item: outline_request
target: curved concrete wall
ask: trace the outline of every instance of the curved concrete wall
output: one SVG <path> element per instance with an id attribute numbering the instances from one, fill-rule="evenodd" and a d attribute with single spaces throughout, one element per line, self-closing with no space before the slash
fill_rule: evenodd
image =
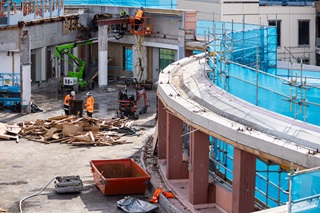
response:
<path id="1" fill-rule="evenodd" d="M 158 96 L 167 110 L 188 124 L 214 137 L 231 144 L 237 148 L 254 154 L 280 164 L 289 166 L 293 163 L 294 167 L 310 168 L 320 166 L 320 155 L 317 150 L 320 150 L 320 143 L 318 142 L 320 137 L 320 127 L 312 125 L 277 114 L 253 105 L 238 98 L 215 86 L 208 78 L 205 70 L 210 70 L 205 61 L 205 54 L 193 56 L 181 60 L 171 64 L 159 74 L 158 92 Z"/>

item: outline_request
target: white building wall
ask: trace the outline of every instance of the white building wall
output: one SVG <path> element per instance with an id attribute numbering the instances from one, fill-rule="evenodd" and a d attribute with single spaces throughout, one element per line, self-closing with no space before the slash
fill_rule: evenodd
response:
<path id="1" fill-rule="evenodd" d="M 221 1 L 217 0 L 202 0 L 194 1 L 178 0 L 177 3 L 177 9 L 182 9 L 195 10 L 199 11 L 197 15 L 200 20 L 217 20 L 215 21 L 221 20 L 221 6 L 219 2 Z"/>
<path id="2" fill-rule="evenodd" d="M 217 0 L 202 0 L 198 1 L 182 0 L 178 0 L 177 9 L 189 9 L 198 10 L 198 16 L 200 20 L 213 20 L 212 15 L 215 12 L 214 21 L 236 22 L 240 23 L 244 22 L 248 24 L 255 24 L 268 25 L 268 20 L 281 20 L 281 47 L 278 48 L 278 52 L 283 53 L 284 51 L 284 47 L 298 47 L 298 20 L 310 20 L 310 64 L 315 65 L 315 47 L 316 11 L 314 7 L 308 6 L 259 6 L 259 2 L 250 0 L 245 2 L 254 2 L 252 3 L 240 3 L 244 1 L 234 0 L 233 3 L 223 3 L 223 1 L 218 2 Z"/>
<path id="3" fill-rule="evenodd" d="M 18 74 L 20 73 L 20 54 L 16 52 L 13 53 L 9 51 L 9 55 L 8 56 L 8 52 L 0 52 L 0 62 L 1 66 L 0 73 L 16 73 Z M 6 81 L 3 81 L 3 79 L 0 79 L 0 86 L 5 85 L 3 84 L 9 85 L 13 85 L 13 81 L 6 79 Z M 17 83 L 17 79 L 16 78 L 15 83 Z M 20 78 L 19 74 L 17 78 Z M 18 82 L 19 84 L 21 83 L 19 82 Z M 7 75 L 6 78 L 8 77 Z"/>
<path id="4" fill-rule="evenodd" d="M 0 60 L 1 68 L 0 73 L 11 73 L 12 71 L 12 58 L 11 53 L 8 57 L 7 52 L 0 52 Z M 17 70 L 18 72 L 20 71 L 18 70 Z"/>

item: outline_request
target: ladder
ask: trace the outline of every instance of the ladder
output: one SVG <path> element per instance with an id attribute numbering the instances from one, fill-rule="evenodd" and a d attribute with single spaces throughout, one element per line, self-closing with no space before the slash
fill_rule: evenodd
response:
<path id="1" fill-rule="evenodd" d="M 135 56 L 135 63 L 134 65 L 137 71 L 137 75 L 136 77 L 138 82 L 140 82 L 145 79 L 144 75 L 146 74 L 144 73 L 145 67 L 145 54 L 146 52 L 144 44 L 144 36 L 138 35 L 140 34 L 135 34 L 134 36 L 136 41 Z"/>

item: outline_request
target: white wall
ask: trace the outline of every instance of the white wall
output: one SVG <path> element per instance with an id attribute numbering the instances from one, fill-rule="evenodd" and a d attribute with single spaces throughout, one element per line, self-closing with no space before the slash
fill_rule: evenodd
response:
<path id="1" fill-rule="evenodd" d="M 197 15 L 200 20 L 211 20 L 220 21 L 221 19 L 221 6 L 219 2 L 221 1 L 217 0 L 207 0 L 203 1 L 199 0 L 197 1 L 177 0 L 177 9 L 182 9 L 195 10 L 199 11 Z"/>
<path id="2" fill-rule="evenodd" d="M 303 7 L 297 6 L 259 6 L 259 3 L 233 3 L 227 4 L 219 3 L 215 0 L 203 0 L 197 1 L 183 0 L 179 0 L 177 8 L 182 9 L 191 9 L 198 10 L 198 18 L 204 20 L 213 20 L 212 15 L 213 11 L 215 14 L 214 21 L 237 22 L 242 23 L 243 21 L 248 24 L 255 24 L 268 25 L 268 20 L 281 20 L 281 46 L 278 50 L 278 52 L 284 52 L 284 46 L 289 47 L 298 47 L 298 20 L 310 20 L 310 64 L 315 66 L 315 46 L 316 12 L 315 8 L 308 6 Z M 235 0 L 232 2 L 236 2 L 239 0 Z"/>
<path id="3" fill-rule="evenodd" d="M 12 55 L 11 51 L 9 56 L 7 56 L 7 52 L 0 52 L 0 62 L 1 68 L 0 73 L 20 73 L 20 54 L 16 52 Z M 0 85 L 4 84 L 2 83 L 4 82 L 0 81 Z M 12 83 L 11 81 L 10 84 Z M 0 80 L 2 80 L 1 78 Z M 20 85 L 20 82 L 19 83 Z"/>

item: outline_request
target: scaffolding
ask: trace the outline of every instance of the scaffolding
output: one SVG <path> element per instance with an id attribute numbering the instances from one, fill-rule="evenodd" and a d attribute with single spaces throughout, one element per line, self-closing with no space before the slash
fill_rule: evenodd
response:
<path id="1" fill-rule="evenodd" d="M 292 56 L 288 59 L 288 64 L 286 68 L 278 68 L 277 39 L 277 29 L 273 26 L 247 25 L 243 23 L 198 21 L 197 26 L 197 37 L 199 41 L 202 37 L 204 44 L 204 51 L 206 52 L 208 64 L 211 69 L 208 74 L 213 82 L 221 88 L 238 97 L 255 105 L 286 116 L 316 125 L 320 125 L 320 121 L 316 119 L 320 114 L 318 99 L 317 95 L 320 88 L 320 75 L 319 70 L 306 70 L 303 59 L 296 64 Z M 270 100 L 274 100 L 271 105 Z"/>
<path id="2" fill-rule="evenodd" d="M 202 38 L 207 61 L 210 68 L 207 72 L 213 83 L 235 96 L 241 99 L 271 111 L 299 120 L 320 126 L 318 97 L 320 86 L 320 72 L 316 70 L 311 71 L 305 69 L 303 62 L 300 58 L 299 63 L 294 63 L 293 60 L 288 61 L 288 66 L 284 69 L 278 67 L 277 46 L 277 34 L 276 27 L 270 27 L 255 25 L 245 25 L 244 23 L 204 22 L 200 21 L 197 27 L 197 37 L 199 41 Z M 261 159 L 257 159 L 256 184 L 255 194 L 256 198 L 256 205 L 262 208 L 270 208 L 286 204 L 289 198 L 287 177 L 288 169 L 283 169 L 281 165 L 276 165 Z M 210 138 L 210 173 L 212 177 L 221 181 L 232 187 L 233 150 L 231 145 L 219 140 L 215 138 Z M 289 210 L 295 212 L 299 207 L 308 202 L 315 204 L 319 204 L 319 194 L 312 193 L 304 195 L 300 188 L 293 188 L 293 192 L 296 193 L 292 199 L 292 192 L 289 202 L 291 206 Z M 318 208 L 314 207 L 316 212 Z"/>
<path id="3" fill-rule="evenodd" d="M 144 37 L 152 34 L 153 30 L 153 19 L 154 18 L 145 16 L 140 20 L 142 20 L 140 24 L 135 23 L 133 19 L 130 20 L 130 33 L 134 35 L 136 43 L 135 50 L 134 66 L 135 68 L 134 77 L 137 79 L 138 83 L 144 83 L 148 80 L 147 77 L 145 70 L 146 70 L 146 59 L 145 61 L 146 53 L 146 48 L 144 44 Z"/>

